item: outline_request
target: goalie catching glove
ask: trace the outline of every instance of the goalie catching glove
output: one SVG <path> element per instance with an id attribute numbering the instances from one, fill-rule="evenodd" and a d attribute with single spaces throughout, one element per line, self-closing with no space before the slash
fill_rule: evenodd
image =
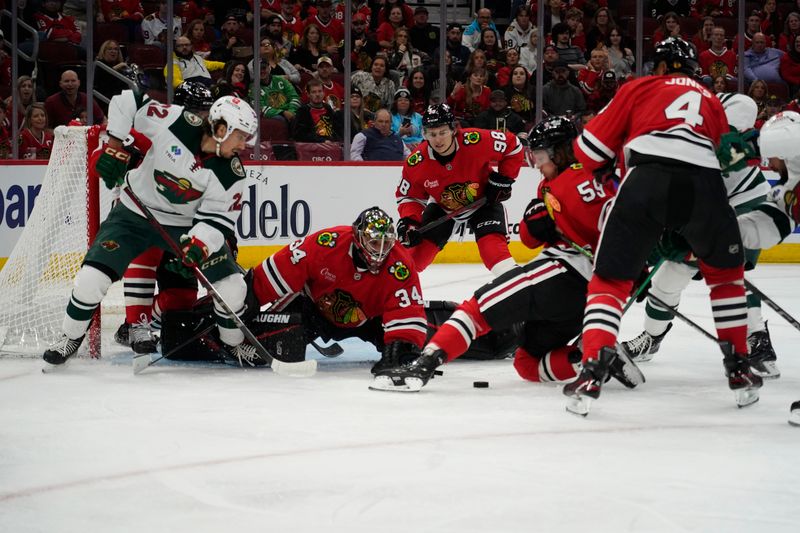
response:
<path id="1" fill-rule="evenodd" d="M 514 180 L 499 173 L 494 171 L 489 174 L 488 182 L 485 191 L 485 196 L 488 203 L 498 203 L 506 201 L 511 197 Z"/>
<path id="2" fill-rule="evenodd" d="M 100 152 L 95 163 L 95 169 L 102 179 L 108 189 L 112 189 L 116 186 L 122 185 L 130 160 L 130 156 L 125 150 L 112 148 L 111 146 L 105 145 Z"/>

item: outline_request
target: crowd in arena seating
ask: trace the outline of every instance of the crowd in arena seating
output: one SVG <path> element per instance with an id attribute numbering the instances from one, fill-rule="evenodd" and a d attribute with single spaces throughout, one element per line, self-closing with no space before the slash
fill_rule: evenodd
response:
<path id="1" fill-rule="evenodd" d="M 167 60 L 167 1 L 94 0 L 95 21 L 86 21 L 85 0 L 31 0 L 21 3 L 20 18 L 38 31 L 40 41 L 35 64 L 20 61 L 19 79 L 11 80 L 10 47 L 0 50 L 0 92 L 6 105 L 0 106 L 0 158 L 10 158 L 12 103 L 16 103 L 20 129 L 17 139 L 20 158 L 48 159 L 55 126 L 86 123 L 86 49 L 95 57 L 94 80 L 95 100 L 92 115 L 95 124 L 104 121 L 109 97 L 132 85 L 144 86 L 155 99 L 166 101 L 166 81 L 171 70 L 173 88 L 186 79 L 207 85 L 215 96 L 230 94 L 257 102 L 262 116 L 261 142 L 265 157 L 283 159 L 305 158 L 342 159 L 345 97 L 350 100 L 351 160 L 400 160 L 422 140 L 421 113 L 443 94 L 462 125 L 509 130 L 524 137 L 536 116 L 536 70 L 542 69 L 542 113 L 570 115 L 579 124 L 592 119 L 613 97 L 620 86 L 635 76 L 634 35 L 637 4 L 634 0 L 545 0 L 543 28 L 537 28 L 537 0 L 485 0 L 469 24 L 450 23 L 442 31 L 423 2 L 399 0 L 259 0 L 261 42 L 253 42 L 253 0 L 174 1 L 174 54 Z M 800 86 L 800 0 L 765 0 L 745 3 L 744 50 L 738 50 L 738 0 L 644 0 L 644 72 L 654 42 L 669 36 L 681 36 L 697 47 L 702 80 L 717 92 L 735 91 L 739 75 L 745 78 L 745 91 L 758 103 L 761 121 L 784 108 L 797 109 Z M 446 88 L 439 87 L 439 31 L 445 32 Z M 344 58 L 344 9 L 352 8 L 351 55 Z M 33 53 L 30 37 L 20 31 L 20 52 Z M 346 60 L 352 69 L 351 88 L 346 95 L 344 75 Z M 85 27 L 92 23 L 95 42 L 87 42 Z M 737 56 L 744 53 L 744 71 L 739 73 Z M 254 53 L 261 57 L 259 73 L 254 71 Z M 252 79 L 260 80 L 259 94 L 254 94 Z M 507 12 L 504 25 L 493 15 Z M 541 45 L 543 60 L 540 66 L 535 59 Z"/>

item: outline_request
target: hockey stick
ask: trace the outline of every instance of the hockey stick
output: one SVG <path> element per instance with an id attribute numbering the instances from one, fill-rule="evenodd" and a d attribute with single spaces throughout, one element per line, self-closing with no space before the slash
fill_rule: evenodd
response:
<path id="1" fill-rule="evenodd" d="M 487 197 L 483 197 L 470 204 L 448 213 L 426 224 L 415 229 L 416 232 L 422 234 L 427 232 L 435 228 L 448 221 L 458 217 L 470 211 L 481 207 L 487 203 Z"/>
<path id="2" fill-rule="evenodd" d="M 344 352 L 343 348 L 336 342 L 334 342 L 328 346 L 324 346 L 319 344 L 315 341 L 311 341 L 312 347 L 322 355 L 326 357 L 332 358 L 336 357 L 340 355 Z"/>
<path id="3" fill-rule="evenodd" d="M 194 335 L 177 346 L 173 348 L 168 352 L 156 358 L 151 360 L 148 354 L 135 354 L 133 360 L 133 372 L 135 376 L 147 368 L 154 365 L 163 359 L 167 359 L 172 355 L 203 336 L 211 332 L 216 325 L 212 324 Z"/>
<path id="4" fill-rule="evenodd" d="M 297 362 L 287 362 L 277 359 L 269 353 L 254 335 L 239 316 L 228 305 L 197 265 L 192 265 L 192 269 L 200 283 L 214 298 L 236 324 L 250 344 L 255 347 L 260 356 L 271 363 L 271 367 L 274 372 L 281 375 L 293 377 L 309 377 L 316 373 L 317 361 L 313 360 Z M 144 215 L 177 257 L 183 258 L 184 254 L 181 249 L 147 207 L 141 201 L 135 193 L 129 187 L 125 187 L 124 191 Z"/>
<path id="5" fill-rule="evenodd" d="M 770 298 L 748 280 L 744 279 L 745 287 L 764 301 L 767 305 L 798 330 L 800 330 L 800 323 L 793 317 Z"/>

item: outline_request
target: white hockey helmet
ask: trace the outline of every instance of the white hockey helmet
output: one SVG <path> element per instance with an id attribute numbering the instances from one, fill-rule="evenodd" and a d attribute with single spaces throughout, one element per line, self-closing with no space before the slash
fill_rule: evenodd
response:
<path id="1" fill-rule="evenodd" d="M 729 125 L 740 132 L 753 128 L 758 114 L 758 106 L 752 98 L 746 95 L 737 93 L 720 93 L 717 95 L 723 106 Z"/>
<path id="2" fill-rule="evenodd" d="M 234 130 L 240 130 L 248 135 L 248 139 L 247 144 L 250 146 L 254 145 L 259 121 L 257 116 L 251 106 L 244 100 L 240 98 L 228 95 L 217 99 L 212 105 L 209 111 L 208 120 L 212 127 L 212 133 L 216 141 L 220 143 L 224 142 Z M 216 124 L 221 120 L 227 124 L 227 129 L 225 135 L 221 137 L 216 137 Z"/>
<path id="3" fill-rule="evenodd" d="M 762 157 L 774 157 L 786 160 L 796 159 L 800 154 L 800 114 L 793 111 L 783 111 L 770 118 L 761 128 L 759 142 L 760 150 Z"/>

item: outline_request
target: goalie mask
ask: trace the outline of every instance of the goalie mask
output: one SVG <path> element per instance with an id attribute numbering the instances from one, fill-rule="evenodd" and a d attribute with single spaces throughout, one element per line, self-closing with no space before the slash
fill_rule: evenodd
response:
<path id="1" fill-rule="evenodd" d="M 209 111 L 208 120 L 212 128 L 212 134 L 217 143 L 223 143 L 230 135 L 235 130 L 239 130 L 245 133 L 248 137 L 247 145 L 252 147 L 255 143 L 255 139 L 258 127 L 259 120 L 251 106 L 245 101 L 240 98 L 232 96 L 223 96 L 214 102 Z M 224 121 L 227 127 L 226 133 L 221 137 L 216 137 L 216 127 L 220 121 Z"/>
<path id="2" fill-rule="evenodd" d="M 387 258 L 396 241 L 396 233 L 392 218 L 383 210 L 376 206 L 365 210 L 361 213 L 353 224 L 354 241 L 357 251 L 365 262 L 369 271 L 373 274 L 377 274 Z"/>

